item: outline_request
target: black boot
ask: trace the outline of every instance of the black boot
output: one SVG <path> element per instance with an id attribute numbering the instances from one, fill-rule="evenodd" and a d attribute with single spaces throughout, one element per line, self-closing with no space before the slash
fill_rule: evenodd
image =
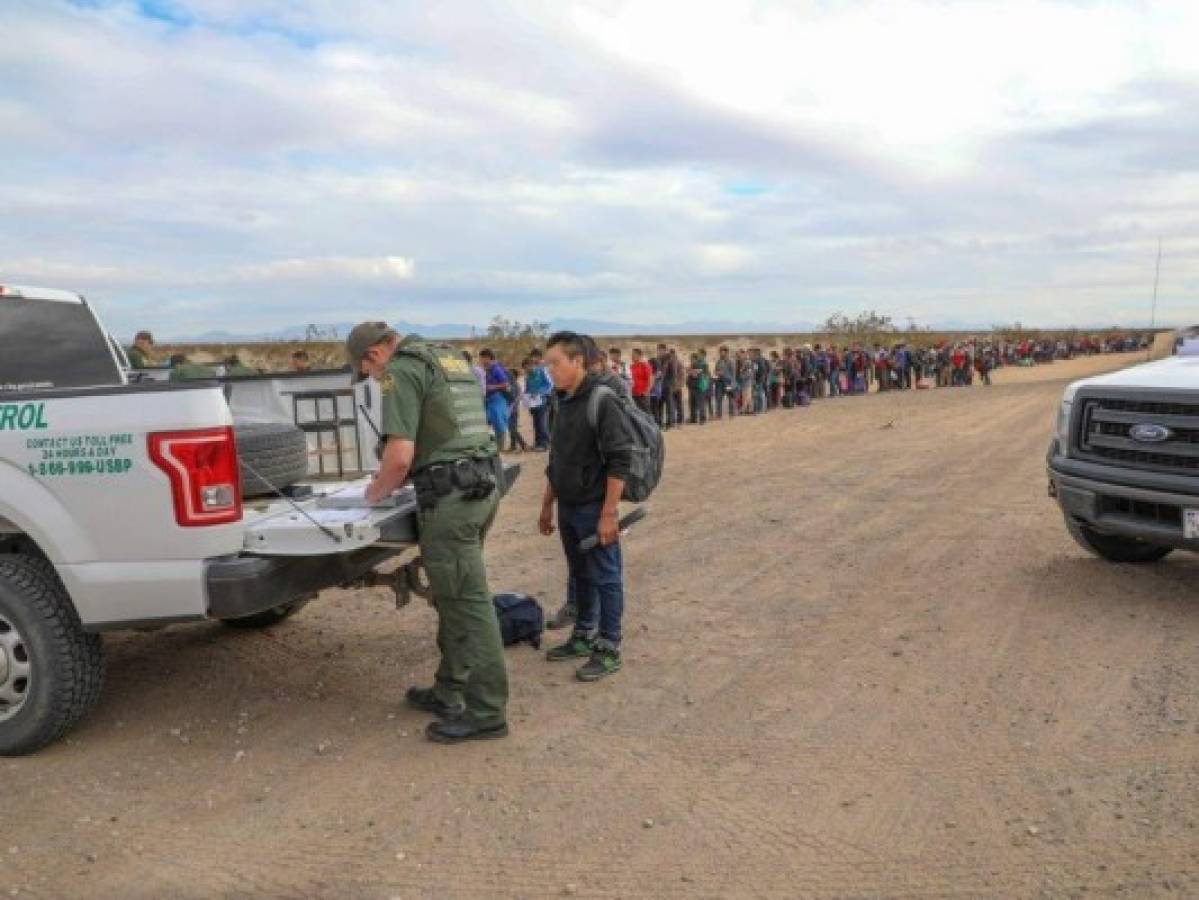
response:
<path id="1" fill-rule="evenodd" d="M 444 720 L 453 720 L 459 718 L 465 710 L 461 704 L 449 704 L 437 697 L 434 688 L 422 688 L 413 686 L 406 691 L 406 700 L 409 706 L 422 711 L 431 713 Z"/>
<path id="2" fill-rule="evenodd" d="M 474 740 L 483 740 L 503 738 L 509 734 L 507 723 L 503 722 L 491 725 L 480 725 L 465 716 L 454 720 L 433 722 L 426 729 L 426 735 L 429 740 L 437 743 L 450 744 Z"/>

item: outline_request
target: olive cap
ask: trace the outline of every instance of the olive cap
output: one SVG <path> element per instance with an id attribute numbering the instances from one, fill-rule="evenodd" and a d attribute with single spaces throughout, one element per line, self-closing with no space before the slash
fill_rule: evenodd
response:
<path id="1" fill-rule="evenodd" d="M 369 349 L 392 337 L 398 337 L 398 333 L 384 322 L 378 321 L 360 323 L 352 329 L 346 340 L 346 357 L 351 370 L 352 380 L 356 382 L 363 379 L 360 366 L 361 360 Z"/>

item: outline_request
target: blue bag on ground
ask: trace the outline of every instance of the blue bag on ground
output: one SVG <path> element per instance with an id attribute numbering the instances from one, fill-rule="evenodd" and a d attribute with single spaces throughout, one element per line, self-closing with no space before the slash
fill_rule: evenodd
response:
<path id="1" fill-rule="evenodd" d="M 542 607 L 534 598 L 522 593 L 502 593 L 493 596 L 493 604 L 499 622 L 503 644 L 509 647 L 526 641 L 539 650 L 541 643 L 541 637 L 545 627 L 544 613 Z"/>

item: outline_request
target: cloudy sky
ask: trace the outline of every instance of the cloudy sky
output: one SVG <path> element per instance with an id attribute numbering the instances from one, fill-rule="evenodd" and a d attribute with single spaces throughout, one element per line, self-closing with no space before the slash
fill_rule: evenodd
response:
<path id="1" fill-rule="evenodd" d="M 143 326 L 171 336 L 218 328 L 241 331 L 378 316 L 428 323 L 566 317 L 645 323 L 731 319 L 787 324 L 870 308 L 922 323 L 1146 323 L 1159 236 L 1164 242 L 1158 321 L 1199 319 L 1199 3 L 771 0 L 543 0 L 424 2 L 389 0 L 0 0 L 0 280 L 78 289 L 101 303 L 111 327 L 123 334 Z"/>

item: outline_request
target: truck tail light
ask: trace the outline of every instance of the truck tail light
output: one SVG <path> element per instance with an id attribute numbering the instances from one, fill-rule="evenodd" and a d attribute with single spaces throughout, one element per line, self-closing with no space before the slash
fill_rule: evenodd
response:
<path id="1" fill-rule="evenodd" d="M 151 433 L 148 438 L 149 455 L 155 464 L 166 473 L 170 481 L 177 524 L 187 527 L 221 524 L 239 521 L 242 517 L 240 473 L 233 428 L 226 427 L 204 430 Z"/>

